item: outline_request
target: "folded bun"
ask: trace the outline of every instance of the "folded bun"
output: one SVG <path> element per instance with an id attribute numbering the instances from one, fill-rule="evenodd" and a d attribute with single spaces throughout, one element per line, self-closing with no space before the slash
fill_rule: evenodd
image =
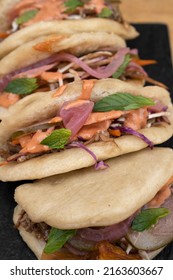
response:
<path id="1" fill-rule="evenodd" d="M 7 142 L 13 133 L 23 128 L 52 117 L 58 113 L 60 108 L 65 101 L 75 100 L 80 96 L 82 89 L 82 82 L 73 82 L 75 83 L 68 84 L 63 94 L 56 98 L 52 97 L 54 92 L 44 92 L 31 95 L 21 100 L 9 109 L 8 113 L 1 122 L 0 127 L 0 144 L 2 148 L 6 146 Z M 3 181 L 13 181 L 29 179 L 38 179 L 90 166 L 95 163 L 93 158 L 85 151 L 79 148 L 73 148 L 71 149 L 67 149 L 60 152 L 42 155 L 35 158 L 33 158 L 21 163 L 12 162 L 0 167 L 0 179 Z M 95 81 L 92 91 L 91 100 L 95 101 L 99 100 L 105 96 L 118 92 L 126 92 L 151 98 L 158 99 L 166 105 L 170 114 L 169 118 L 170 124 L 162 122 L 156 126 L 148 127 L 138 130 L 155 144 L 159 144 L 169 139 L 173 133 L 173 110 L 171 100 L 168 92 L 164 89 L 156 86 L 138 87 L 119 80 L 111 79 L 102 79 L 104 80 Z M 86 145 L 96 156 L 98 160 L 103 160 L 131 152 L 140 150 L 146 148 L 148 144 L 136 136 L 130 135 L 124 135 L 114 139 L 114 141 L 106 142 L 101 141 Z"/>
<path id="2" fill-rule="evenodd" d="M 64 176 L 63 174 L 39 180 L 34 183 L 30 183 L 19 186 L 15 192 L 15 199 L 22 209 L 26 211 L 31 220 L 36 223 L 44 222 L 53 227 L 64 229 L 76 229 L 80 228 L 110 225 L 121 222 L 130 216 L 153 198 L 156 194 L 169 179 L 173 174 L 173 150 L 168 148 L 155 148 L 152 150 L 148 149 L 138 152 L 111 159 L 106 162 L 110 167 L 106 169 L 97 171 L 90 167 L 68 173 Z"/>
<path id="3" fill-rule="evenodd" d="M 38 36 L 33 40 L 21 45 L 13 51 L 0 60 L 0 77 L 1 77 L 19 69 L 35 63 L 43 59 L 47 58 L 51 56 L 51 54 L 63 51 L 67 51 L 73 54 L 77 55 L 82 54 L 106 48 L 112 48 L 117 50 L 121 48 L 126 46 L 125 42 L 122 38 L 115 34 L 112 34 L 99 31 L 101 32 L 85 32 L 70 34 L 59 34 L 61 35 L 54 34 Z M 46 49 L 42 51 L 35 49 L 35 45 L 43 44 Z"/>
<path id="4" fill-rule="evenodd" d="M 40 259 L 44 248 L 46 243 L 42 240 L 36 238 L 34 234 L 32 233 L 27 232 L 24 228 L 20 226 L 18 229 L 21 236 L 24 241 L 33 252 L 38 259 Z M 22 210 L 20 206 L 16 206 L 14 210 L 13 219 L 15 225 L 20 217 L 21 210 Z"/>
<path id="5" fill-rule="evenodd" d="M 103 32 L 115 34 L 125 39 L 131 39 L 138 36 L 138 33 L 135 28 L 131 25 L 126 24 L 124 25 L 117 22 L 109 19 L 99 18 L 87 18 L 89 19 L 69 20 L 57 20 L 44 22 L 42 21 L 29 26 L 22 29 L 12 34 L 1 42 L 0 54 L 0 58 L 6 55 L 21 45 L 34 40 L 39 37 L 54 34 L 68 34 L 88 32 L 98 32 L 102 31 Z"/>
<path id="6" fill-rule="evenodd" d="M 15 199 L 18 204 L 14 211 L 13 220 L 16 225 L 23 210 L 26 212 L 31 221 L 36 223 L 45 222 L 51 226 L 61 229 L 76 229 L 84 227 L 93 227 L 110 225 L 120 222 L 128 217 L 147 203 L 152 199 L 173 174 L 173 150 L 168 148 L 156 148 L 153 150 L 145 149 L 140 152 L 133 153 L 116 158 L 107 161 L 109 168 L 105 170 L 95 171 L 90 168 L 83 169 L 79 171 L 69 172 L 66 176 L 60 175 L 55 176 L 31 183 L 22 185 L 16 188 L 15 195 Z M 37 239 L 34 233 L 29 233 L 20 225 L 18 229 L 23 239 L 36 256 L 41 260 L 42 253 L 46 244 L 45 241 Z M 143 259 L 152 259 L 164 248 L 160 248 L 152 252 L 138 251 Z"/>

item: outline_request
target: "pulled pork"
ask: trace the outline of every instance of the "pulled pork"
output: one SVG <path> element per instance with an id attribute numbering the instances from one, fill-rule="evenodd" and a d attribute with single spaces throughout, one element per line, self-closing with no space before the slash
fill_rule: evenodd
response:
<path id="1" fill-rule="evenodd" d="M 35 223 L 31 221 L 31 220 L 25 211 L 22 211 L 18 220 L 17 224 L 15 225 L 17 229 L 18 228 L 21 226 L 28 232 L 30 233 L 34 233 L 37 239 L 41 239 L 45 241 L 49 240 L 48 239 L 48 236 L 51 228 L 50 226 L 43 222 L 39 223 Z"/>

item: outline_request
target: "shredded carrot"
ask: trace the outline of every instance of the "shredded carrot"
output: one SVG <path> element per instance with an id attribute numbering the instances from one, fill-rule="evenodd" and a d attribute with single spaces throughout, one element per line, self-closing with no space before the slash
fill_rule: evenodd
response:
<path id="1" fill-rule="evenodd" d="M 109 132 L 111 136 L 113 136 L 117 137 L 121 136 L 121 131 L 119 130 L 115 130 L 109 129 Z"/>
<path id="2" fill-rule="evenodd" d="M 0 167 L 8 164 L 8 163 L 9 162 L 5 161 L 0 163 Z"/>
<path id="3" fill-rule="evenodd" d="M 9 36 L 9 34 L 7 33 L 0 33 L 0 38 L 3 39 Z"/>
<path id="4" fill-rule="evenodd" d="M 58 116 L 53 118 L 47 123 L 55 123 L 63 121 L 62 120 L 62 118 Z"/>
<path id="5" fill-rule="evenodd" d="M 41 79 L 42 79 L 46 81 L 51 83 L 55 82 L 59 79 L 62 79 L 63 78 L 63 74 L 59 72 L 44 72 L 40 75 Z"/>
<path id="6" fill-rule="evenodd" d="M 136 58 L 133 58 L 132 61 L 140 65 L 141 66 L 152 65 L 150 64 L 155 64 L 158 62 L 155 60 L 144 60 Z"/>

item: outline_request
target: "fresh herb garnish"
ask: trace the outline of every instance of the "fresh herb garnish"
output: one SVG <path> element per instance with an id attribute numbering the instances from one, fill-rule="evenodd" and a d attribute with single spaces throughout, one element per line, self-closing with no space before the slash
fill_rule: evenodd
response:
<path id="1" fill-rule="evenodd" d="M 131 56 L 128 54 L 126 55 L 125 56 L 124 60 L 122 64 L 118 69 L 112 76 L 114 78 L 118 78 L 124 73 L 126 68 L 129 64 L 131 60 Z"/>
<path id="2" fill-rule="evenodd" d="M 36 9 L 32 10 L 30 10 L 25 12 L 22 14 L 17 18 L 16 18 L 15 22 L 19 25 L 23 24 L 23 23 L 27 22 L 36 16 L 36 14 L 40 11 Z"/>
<path id="3" fill-rule="evenodd" d="M 107 7 L 103 8 L 102 10 L 98 15 L 99 17 L 104 18 L 109 18 L 113 13 L 113 11 Z"/>
<path id="4" fill-rule="evenodd" d="M 63 246 L 69 239 L 70 238 L 74 236 L 76 232 L 76 230 L 62 230 L 54 228 L 53 227 L 50 231 L 47 243 L 44 249 L 44 253 L 52 253 L 62 248 Z"/>
<path id="5" fill-rule="evenodd" d="M 52 133 L 41 142 L 42 145 L 46 145 L 53 149 L 63 149 L 64 147 L 68 142 L 71 135 L 71 130 L 63 128 L 55 130 Z"/>
<path id="6" fill-rule="evenodd" d="M 105 97 L 99 101 L 95 103 L 94 110 L 96 112 L 105 112 L 113 110 L 131 110 L 140 108 L 146 106 L 150 106 L 155 104 L 154 102 L 151 98 L 147 98 L 143 96 L 138 95 L 138 96 L 133 95 L 129 93 L 116 93 Z"/>
<path id="7" fill-rule="evenodd" d="M 24 94 L 29 94 L 31 93 L 39 87 L 38 83 L 36 78 L 18 78 L 9 82 L 9 83 L 5 89 L 4 91 L 13 93 L 21 95 Z"/>
<path id="8" fill-rule="evenodd" d="M 79 0 L 69 0 L 64 2 L 65 7 L 67 7 L 67 12 L 72 12 L 73 11 L 78 7 L 80 7 L 84 5 L 84 3 Z"/>
<path id="9" fill-rule="evenodd" d="M 141 232 L 148 229 L 153 225 L 157 223 L 158 219 L 162 218 L 166 216 L 170 213 L 169 209 L 165 208 L 149 208 L 151 209 L 146 209 L 144 210 L 134 218 L 132 225 L 132 229 L 136 231 Z"/>

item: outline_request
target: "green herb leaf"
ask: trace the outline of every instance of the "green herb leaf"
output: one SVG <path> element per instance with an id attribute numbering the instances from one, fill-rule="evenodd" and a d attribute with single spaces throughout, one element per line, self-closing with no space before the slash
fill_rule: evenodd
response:
<path id="1" fill-rule="evenodd" d="M 71 135 L 71 130 L 66 129 L 62 128 L 63 129 L 59 129 L 55 130 L 47 137 L 41 142 L 42 145 L 46 145 L 50 147 L 50 148 L 57 149 L 63 149 L 64 147 L 68 142 L 69 138 Z"/>
<path id="2" fill-rule="evenodd" d="M 151 98 L 147 98 L 143 96 L 135 96 L 129 93 L 118 93 L 105 97 L 101 100 L 95 103 L 94 110 L 94 111 L 99 112 L 105 112 L 113 110 L 131 110 L 140 108 L 146 106 L 154 105 L 155 104 L 154 102 Z"/>
<path id="3" fill-rule="evenodd" d="M 76 8 L 84 5 L 84 3 L 79 0 L 67 0 L 69 1 L 65 1 L 64 5 L 65 5 L 66 8 L 67 6 L 67 11 L 70 12 L 74 11 Z"/>
<path id="4" fill-rule="evenodd" d="M 15 20 L 17 24 L 21 25 L 22 24 L 29 21 L 30 20 L 35 17 L 39 10 L 35 9 L 34 10 L 30 10 L 25 12 L 22 14 Z"/>
<path id="5" fill-rule="evenodd" d="M 113 13 L 113 11 L 107 7 L 103 8 L 102 10 L 98 15 L 99 17 L 104 18 L 109 18 Z"/>
<path id="6" fill-rule="evenodd" d="M 118 78 L 124 73 L 126 68 L 130 62 L 131 61 L 131 57 L 128 53 L 127 56 L 126 54 L 124 60 L 122 64 L 118 69 L 112 76 L 114 78 Z"/>
<path id="7" fill-rule="evenodd" d="M 17 94 L 29 94 L 31 93 L 39 87 L 39 85 L 37 83 L 37 79 L 35 78 L 18 78 L 9 82 L 9 83 L 5 89 L 6 92 L 11 92 Z"/>
<path id="8" fill-rule="evenodd" d="M 46 245 L 44 249 L 44 252 L 47 253 L 52 253 L 62 248 L 64 244 L 68 241 L 68 239 L 74 236 L 76 232 L 76 230 L 62 230 L 54 228 L 52 228 L 49 234 L 48 240 Z"/>
<path id="9" fill-rule="evenodd" d="M 151 209 L 146 209 L 141 212 L 141 213 L 137 215 L 133 221 L 132 225 L 132 229 L 136 231 L 141 232 L 148 229 L 153 225 L 157 223 L 158 219 L 162 218 L 166 216 L 170 213 L 170 210 L 166 208 L 149 208 Z"/>

